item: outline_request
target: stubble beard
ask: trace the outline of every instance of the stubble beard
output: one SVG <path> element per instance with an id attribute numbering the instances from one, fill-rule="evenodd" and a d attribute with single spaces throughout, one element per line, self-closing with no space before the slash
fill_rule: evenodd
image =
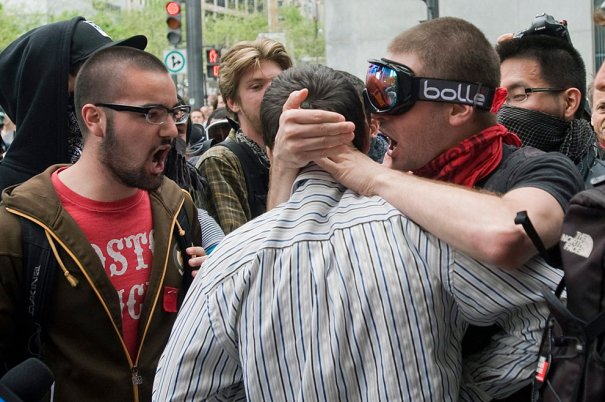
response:
<path id="1" fill-rule="evenodd" d="M 100 151 L 100 159 L 102 163 L 119 182 L 129 187 L 138 188 L 147 191 L 153 191 L 160 187 L 164 178 L 163 174 L 156 176 L 150 174 L 146 172 L 144 167 L 129 167 L 130 161 L 121 154 L 122 148 L 120 143 L 116 135 L 112 119 L 108 117 L 107 124 L 106 134 L 101 144 Z"/>

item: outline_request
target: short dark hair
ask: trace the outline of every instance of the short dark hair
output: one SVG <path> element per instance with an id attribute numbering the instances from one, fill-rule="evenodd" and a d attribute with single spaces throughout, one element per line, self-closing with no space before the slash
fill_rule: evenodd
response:
<path id="1" fill-rule="evenodd" d="M 403 32 L 391 41 L 387 51 L 393 54 L 411 53 L 418 57 L 422 65 L 422 71 L 415 71 L 414 74 L 421 74 L 426 77 L 459 81 L 476 82 L 494 88 L 498 87 L 500 83 L 500 63 L 492 45 L 481 31 L 474 25 L 460 18 L 448 17 L 442 17 L 419 24 Z"/>
<path id="2" fill-rule="evenodd" d="M 132 67 L 148 71 L 168 74 L 166 67 L 158 58 L 151 54 L 135 48 L 120 46 L 113 46 L 94 53 L 82 66 L 76 78 L 74 96 L 74 101 L 78 123 L 83 134 L 87 133 L 87 129 L 80 112 L 84 105 L 90 103 L 111 103 L 123 93 L 124 84 L 129 77 L 123 73 L 127 68 Z"/>
<path id="3" fill-rule="evenodd" d="M 272 150 L 279 125 L 279 121 L 284 103 L 285 103 L 292 91 L 308 88 L 309 94 L 301 107 L 307 109 L 317 109 L 331 111 L 342 114 L 346 120 L 355 123 L 355 137 L 352 143 L 360 150 L 367 151 L 369 140 L 368 128 L 362 98 L 357 90 L 345 74 L 322 65 L 306 65 L 290 68 L 276 77 L 264 95 L 261 105 L 261 120 L 264 143 Z"/>
<path id="4" fill-rule="evenodd" d="M 586 96 L 586 70 L 584 62 L 578 51 L 568 41 L 558 38 L 545 35 L 530 35 L 520 38 L 516 38 L 499 43 L 496 47 L 501 62 L 513 58 L 522 58 L 535 60 L 540 67 L 542 79 L 551 87 L 568 88 L 577 88 L 581 93 L 583 100 Z M 575 117 L 582 115 L 583 108 L 579 107 Z"/>

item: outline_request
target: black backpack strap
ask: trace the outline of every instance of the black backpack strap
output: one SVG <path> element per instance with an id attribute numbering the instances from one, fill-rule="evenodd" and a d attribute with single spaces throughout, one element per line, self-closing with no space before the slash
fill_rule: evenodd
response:
<path id="1" fill-rule="evenodd" d="M 189 155 L 192 156 L 197 156 L 201 155 L 209 149 L 215 145 L 219 143 L 218 142 L 217 140 L 212 138 L 197 143 L 191 146 L 189 151 Z"/>
<path id="2" fill-rule="evenodd" d="M 186 252 L 186 248 L 193 245 L 190 229 L 191 228 L 189 219 L 185 210 L 185 208 L 181 208 L 178 214 L 177 219 L 178 224 L 176 226 L 177 233 L 176 234 L 177 243 L 181 252 L 183 264 L 183 277 L 182 290 L 179 294 L 178 307 L 180 308 L 185 295 L 191 284 L 193 279 L 191 267 L 189 265 L 190 256 Z"/>
<path id="3" fill-rule="evenodd" d="M 23 266 L 25 270 L 25 280 L 26 310 L 31 323 L 30 338 L 28 342 L 29 352 L 33 355 L 39 354 L 42 341 L 45 336 L 45 327 L 46 309 L 48 305 L 55 275 L 57 268 L 57 263 L 43 228 L 30 220 L 20 217 L 22 232 L 22 250 Z"/>
<path id="4" fill-rule="evenodd" d="M 234 141 L 229 137 L 219 144 L 226 147 L 236 155 L 240 162 L 245 178 L 248 194 L 248 203 L 252 218 L 259 216 L 266 211 L 266 203 L 268 190 L 269 172 L 267 168 L 261 164 L 254 152 L 247 145 Z"/>
<path id="5" fill-rule="evenodd" d="M 515 224 L 521 224 L 539 253 L 542 258 L 550 265 L 554 267 L 561 267 L 552 257 L 546 249 L 543 243 L 533 225 L 526 211 L 521 211 L 516 214 L 515 220 Z"/>
<path id="6" fill-rule="evenodd" d="M 565 287 L 565 276 L 563 276 L 557 287 L 555 291 L 555 296 L 559 299 Z"/>

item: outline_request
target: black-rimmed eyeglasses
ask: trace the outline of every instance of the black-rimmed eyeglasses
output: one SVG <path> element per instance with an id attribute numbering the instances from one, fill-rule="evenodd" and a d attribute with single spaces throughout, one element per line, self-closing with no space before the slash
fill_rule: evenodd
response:
<path id="1" fill-rule="evenodd" d="M 191 111 L 191 106 L 187 105 L 180 105 L 173 108 L 168 108 L 162 105 L 147 106 L 143 107 L 117 104 L 107 103 L 96 103 L 93 105 L 100 107 L 104 107 L 121 112 L 131 112 L 145 115 L 146 121 L 151 124 L 160 125 L 166 122 L 168 114 L 171 114 L 175 124 L 181 124 L 186 122 Z"/>
<path id="2" fill-rule="evenodd" d="M 519 104 L 525 102 L 528 98 L 531 93 L 555 93 L 565 91 L 565 88 L 548 88 L 520 88 L 510 91 L 504 103 L 508 105 L 513 104 Z"/>

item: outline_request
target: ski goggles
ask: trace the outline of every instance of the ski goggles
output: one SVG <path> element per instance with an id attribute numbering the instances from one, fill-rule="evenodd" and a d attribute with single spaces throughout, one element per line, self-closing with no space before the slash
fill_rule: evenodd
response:
<path id="1" fill-rule="evenodd" d="M 370 64 L 367 71 L 366 80 L 366 88 L 364 95 L 376 114 L 396 115 L 406 113 L 418 100 L 427 101 L 455 103 L 469 105 L 486 110 L 490 110 L 496 89 L 483 86 L 482 84 L 431 78 L 416 77 L 414 73 L 408 66 L 383 58 L 379 60 L 373 59 L 368 61 Z"/>

